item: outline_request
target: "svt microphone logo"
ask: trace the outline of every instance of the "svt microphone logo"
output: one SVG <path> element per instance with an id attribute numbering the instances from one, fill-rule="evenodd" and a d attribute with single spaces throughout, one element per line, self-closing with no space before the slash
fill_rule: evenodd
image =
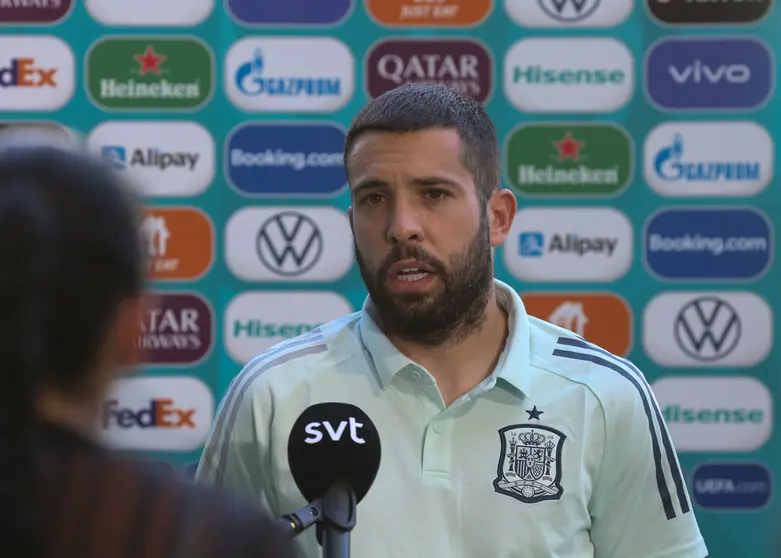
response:
<path id="1" fill-rule="evenodd" d="M 662 110 L 742 110 L 756 108 L 766 103 L 774 87 L 773 57 L 767 45 L 760 40 L 744 38 L 726 38 L 722 39 L 664 39 L 657 42 L 646 57 L 645 72 L 646 91 L 650 101 Z"/>
<path id="2" fill-rule="evenodd" d="M 305 431 L 308 435 L 303 441 L 308 444 L 317 444 L 324 440 L 323 429 L 332 441 L 340 441 L 349 427 L 349 438 L 354 442 L 358 444 L 366 444 L 365 440 L 361 438 L 358 431 L 364 426 L 353 417 L 349 417 L 347 421 L 340 421 L 336 427 L 329 421 L 307 423 Z"/>

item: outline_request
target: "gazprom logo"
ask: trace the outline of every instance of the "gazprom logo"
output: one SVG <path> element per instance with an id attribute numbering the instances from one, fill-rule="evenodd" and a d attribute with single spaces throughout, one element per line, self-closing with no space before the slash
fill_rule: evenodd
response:
<path id="1" fill-rule="evenodd" d="M 238 108 L 250 112 L 330 112 L 342 108 L 353 95 L 355 78 L 355 64 L 352 54 L 345 44 L 336 39 L 328 37 L 251 37 L 235 42 L 226 55 L 224 80 L 229 98 Z"/>

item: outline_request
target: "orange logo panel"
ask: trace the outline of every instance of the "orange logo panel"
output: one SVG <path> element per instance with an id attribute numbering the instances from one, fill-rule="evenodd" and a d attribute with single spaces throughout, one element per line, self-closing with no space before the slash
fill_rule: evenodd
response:
<path id="1" fill-rule="evenodd" d="M 591 342 L 618 356 L 625 356 L 629 351 L 632 341 L 632 312 L 622 298 L 609 294 L 576 293 L 530 293 L 521 295 L 528 314 L 574 332 Z"/>
<path id="2" fill-rule="evenodd" d="M 465 27 L 476 25 L 488 16 L 493 6 L 493 0 L 366 0 L 366 7 L 369 12 L 380 24 L 392 26 Z"/>
<path id="3" fill-rule="evenodd" d="M 202 212 L 194 208 L 146 208 L 141 227 L 142 242 L 148 259 L 148 277 L 152 280 L 194 280 L 205 274 L 212 265 L 214 257 L 214 230 L 209 218 Z"/>

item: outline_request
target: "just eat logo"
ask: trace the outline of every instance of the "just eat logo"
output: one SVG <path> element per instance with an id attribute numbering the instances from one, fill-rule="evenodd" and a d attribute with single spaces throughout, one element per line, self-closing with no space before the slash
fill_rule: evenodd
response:
<path id="1" fill-rule="evenodd" d="M 176 405 L 173 399 L 169 399 L 151 399 L 148 405 L 138 408 L 119 407 L 119 400 L 114 399 L 104 402 L 103 427 L 108 428 L 113 424 L 118 427 L 124 429 L 131 428 L 196 428 L 194 416 L 197 408 L 181 408 Z"/>
<path id="2" fill-rule="evenodd" d="M 10 65 L 0 68 L 0 87 L 6 88 L 11 87 L 36 88 L 57 88 L 57 83 L 54 79 L 59 68 L 44 68 L 37 65 L 35 58 L 17 58 L 10 59 Z"/>

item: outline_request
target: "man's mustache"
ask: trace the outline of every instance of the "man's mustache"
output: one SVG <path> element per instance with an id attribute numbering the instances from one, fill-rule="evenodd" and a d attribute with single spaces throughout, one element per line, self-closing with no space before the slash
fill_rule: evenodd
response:
<path id="1" fill-rule="evenodd" d="M 446 275 L 446 268 L 444 264 L 435 258 L 423 249 L 417 246 L 397 244 L 386 257 L 378 271 L 380 279 L 387 277 L 391 267 L 399 261 L 409 259 L 418 261 L 425 264 L 429 267 L 438 275 Z"/>

